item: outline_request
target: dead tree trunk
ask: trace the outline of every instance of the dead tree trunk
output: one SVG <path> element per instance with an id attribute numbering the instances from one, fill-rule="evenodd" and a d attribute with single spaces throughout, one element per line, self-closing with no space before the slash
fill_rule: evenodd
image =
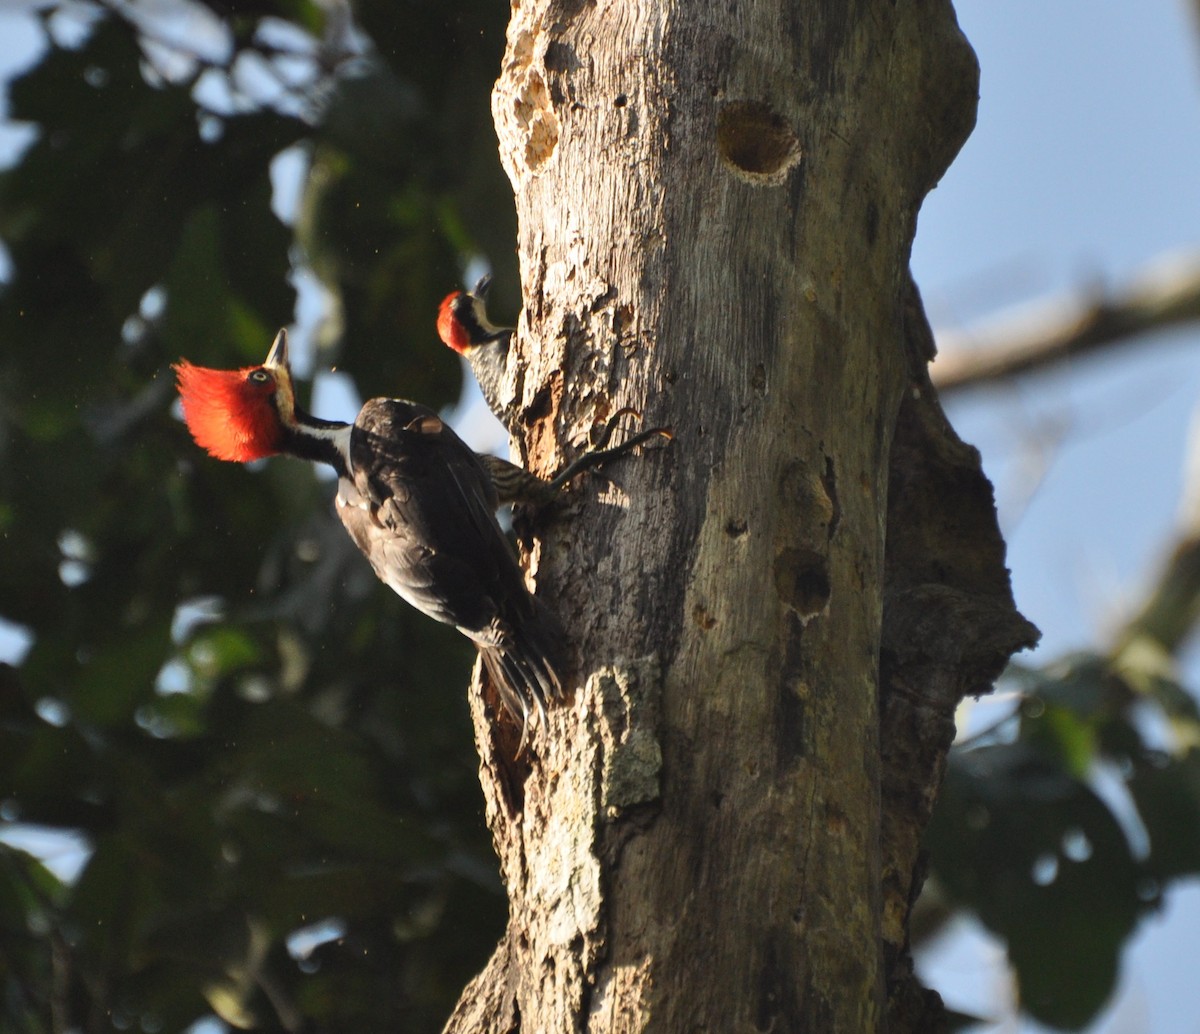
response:
<path id="1" fill-rule="evenodd" d="M 939 778 L 953 696 L 983 686 L 1030 631 L 1013 612 L 986 481 L 941 419 L 924 375 L 925 330 L 906 269 L 918 206 L 971 129 L 976 97 L 976 66 L 946 0 L 764 0 L 735 4 L 667 0 L 518 0 L 494 104 L 502 157 L 517 196 L 524 303 L 510 388 L 522 407 L 521 447 L 534 468 L 558 468 L 589 426 L 627 405 L 676 430 L 675 443 L 613 468 L 614 485 L 582 484 L 570 509 L 538 523 L 529 564 L 577 647 L 577 688 L 521 760 L 481 697 L 474 708 L 487 810 L 511 903 L 509 930 L 488 966 L 465 991 L 448 1031 L 850 1031 L 921 1029 L 928 1003 L 908 978 L 904 929 L 916 880 L 917 838 Z M 948 550 L 911 528 L 896 540 L 934 558 L 886 555 L 889 522 L 923 521 L 949 482 L 969 515 Z M 897 506 L 889 515 L 889 464 L 903 399 L 904 467 L 890 473 Z M 942 564 L 974 558 L 948 593 Z M 1002 630 L 979 647 L 979 610 Z M 894 640 L 883 626 L 886 596 L 890 627 L 931 640 Z M 938 625 L 918 620 L 932 601 Z"/>

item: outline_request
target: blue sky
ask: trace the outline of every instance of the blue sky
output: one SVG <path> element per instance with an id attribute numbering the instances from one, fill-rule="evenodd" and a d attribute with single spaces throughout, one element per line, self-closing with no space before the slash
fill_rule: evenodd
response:
<path id="1" fill-rule="evenodd" d="M 1138 4 L 963 0 L 959 17 L 981 60 L 982 78 L 978 128 L 922 212 L 912 263 L 935 327 L 962 327 L 998 309 L 1047 294 L 1121 282 L 1163 252 L 1197 247 L 1200 186 L 1199 36 L 1187 20 L 1182 3 L 1156 2 Z M 997 487 L 1020 605 L 1042 628 L 1050 651 L 1090 642 L 1121 616 L 1129 593 L 1138 591 L 1174 519 L 1190 416 L 1200 383 L 1200 365 L 1192 359 L 1196 334 L 1178 333 L 1142 340 L 1117 355 L 1089 360 L 1004 390 L 949 405 L 962 436 L 980 446 Z M 1051 454 L 1052 467 L 1032 499 L 1025 500 L 1031 450 L 1044 443 L 1049 429 L 1062 431 L 1062 446 Z"/>
<path id="2" fill-rule="evenodd" d="M 956 9 L 983 67 L 978 128 L 922 212 L 912 261 L 935 328 L 963 329 L 1001 310 L 1052 294 L 1121 283 L 1161 254 L 1200 247 L 1200 35 L 1183 0 L 1117 4 L 1108 0 L 960 0 Z M 1018 605 L 1044 632 L 1042 659 L 1080 646 L 1103 645 L 1151 581 L 1175 522 L 1188 439 L 1200 390 L 1200 329 L 1141 339 L 1118 352 L 947 404 L 950 417 L 964 438 L 979 446 L 996 487 Z M 1164 915 L 1145 920 L 1124 963 L 1122 983 L 1111 1009 L 1093 1028 L 1106 1034 L 1194 1034 L 1200 1030 L 1200 1000 L 1193 989 L 1200 948 L 1200 892 L 1195 881 L 1172 892 Z M 1011 1020 L 1013 993 L 1004 973 L 1002 950 L 965 923 L 942 942 L 925 969 L 952 1004 L 982 1015 L 1011 1016 L 1003 1030 L 1038 1030 Z"/>

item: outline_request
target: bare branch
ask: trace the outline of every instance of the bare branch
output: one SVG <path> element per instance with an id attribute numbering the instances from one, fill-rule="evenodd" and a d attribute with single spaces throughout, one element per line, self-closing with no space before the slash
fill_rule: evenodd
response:
<path id="1" fill-rule="evenodd" d="M 931 377 L 941 394 L 991 384 L 1105 347 L 1127 342 L 1140 335 L 1200 320 L 1200 253 L 1189 253 L 1159 260 L 1122 289 L 1109 292 L 1095 291 L 1055 300 L 978 334 L 939 334 L 940 354 L 931 367 Z"/>

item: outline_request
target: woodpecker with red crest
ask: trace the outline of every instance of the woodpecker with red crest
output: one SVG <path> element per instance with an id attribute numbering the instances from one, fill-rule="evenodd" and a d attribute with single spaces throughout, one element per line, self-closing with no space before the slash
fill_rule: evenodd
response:
<path id="1" fill-rule="evenodd" d="M 489 273 L 479 279 L 472 292 L 456 291 L 446 296 L 439 307 L 437 329 L 442 342 L 468 360 L 489 409 L 508 429 L 512 429 L 512 406 L 504 403 L 503 392 L 513 329 L 494 326 L 486 315 L 486 298 L 492 279 Z"/>
<path id="2" fill-rule="evenodd" d="M 380 398 L 367 401 L 352 424 L 318 419 L 298 406 L 288 360 L 287 334 L 281 329 L 263 365 L 232 371 L 201 368 L 183 360 L 175 367 L 185 422 L 197 443 L 218 459 L 244 462 L 281 454 L 329 464 L 339 475 L 336 510 L 350 536 L 369 561 L 378 577 L 414 607 L 436 620 L 454 626 L 475 644 L 507 710 L 521 723 L 523 746 L 531 709 L 544 715 L 546 704 L 563 696 L 562 637 L 554 616 L 527 589 L 516 559 L 496 520 L 497 476 L 431 409 L 410 401 Z M 556 489 L 515 466 L 496 459 L 494 468 L 516 483 L 532 482 L 550 494 Z"/>
<path id="3" fill-rule="evenodd" d="M 504 401 L 503 391 L 513 330 L 494 326 L 486 316 L 486 297 L 493 278 L 488 274 L 479 279 L 471 292 L 455 291 L 446 296 L 440 304 L 437 320 L 438 335 L 448 347 L 467 358 L 489 408 L 511 433 L 515 433 L 516 416 L 515 405 Z M 670 428 L 658 427 L 637 433 L 616 447 L 608 448 L 607 443 L 625 416 L 641 417 L 636 410 L 624 407 L 612 415 L 589 450 L 550 481 L 543 481 L 522 468 L 493 456 L 482 457 L 490 472 L 502 502 L 547 503 L 565 482 L 584 470 L 596 467 L 655 437 L 673 438 Z"/>

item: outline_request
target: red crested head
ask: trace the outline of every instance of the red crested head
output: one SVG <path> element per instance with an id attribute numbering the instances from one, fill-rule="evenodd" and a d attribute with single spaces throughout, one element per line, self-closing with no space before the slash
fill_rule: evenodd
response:
<path id="1" fill-rule="evenodd" d="M 285 422 L 293 419 L 294 399 L 287 359 L 285 332 L 281 331 L 264 365 L 233 370 L 216 370 L 196 366 L 184 359 L 174 366 L 185 422 L 196 443 L 220 460 L 247 462 L 279 453 L 284 436 Z"/>
<path id="2" fill-rule="evenodd" d="M 467 325 L 463 317 L 465 313 L 473 316 L 470 296 L 460 290 L 446 296 L 440 304 L 437 320 L 437 328 L 440 339 L 449 347 L 460 354 L 466 354 L 473 344 Z"/>
<path id="3" fill-rule="evenodd" d="M 439 308 L 437 322 L 439 337 L 448 347 L 470 359 L 473 349 L 496 342 L 503 342 L 503 348 L 507 349 L 512 332 L 509 328 L 496 327 L 488 319 L 486 312 L 486 299 L 491 283 L 491 274 L 481 277 L 472 292 L 457 291 L 445 296 Z"/>

